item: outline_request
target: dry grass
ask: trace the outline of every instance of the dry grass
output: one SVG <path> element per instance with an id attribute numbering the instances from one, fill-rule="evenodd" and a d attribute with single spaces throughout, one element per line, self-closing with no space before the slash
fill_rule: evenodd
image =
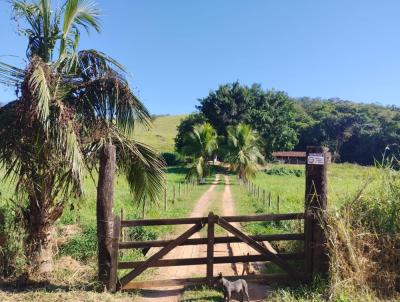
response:
<path id="1" fill-rule="evenodd" d="M 380 234 L 376 232 L 372 232 L 360 226 L 356 227 L 351 223 L 351 216 L 345 215 L 330 215 L 328 219 L 328 243 L 330 255 L 330 291 L 332 297 L 338 297 L 345 293 L 357 299 L 359 297 L 376 297 L 370 299 L 399 299 L 400 281 L 400 234 L 394 235 Z"/>

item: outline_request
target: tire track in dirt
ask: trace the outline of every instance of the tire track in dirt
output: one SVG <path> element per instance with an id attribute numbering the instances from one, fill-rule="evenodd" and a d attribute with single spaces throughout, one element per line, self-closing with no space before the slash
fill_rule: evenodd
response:
<path id="1" fill-rule="evenodd" d="M 184 286 L 171 286 L 154 289 L 145 289 L 141 290 L 141 297 L 135 301 L 146 302 L 160 301 L 171 302 L 178 302 L 180 296 L 184 290 Z M 159 268 L 157 273 L 154 277 L 155 280 L 160 280 L 191 277 L 194 276 L 204 276 L 205 272 L 205 265 L 197 265 L 193 266 L 167 267 Z M 215 193 L 215 189 L 218 184 L 221 176 L 217 174 L 215 179 L 208 189 L 198 200 L 190 216 L 191 217 L 199 217 L 203 216 L 209 207 Z M 198 245 L 194 246 L 179 246 L 174 249 L 162 259 L 192 258 L 203 257 L 206 253 L 206 246 L 202 245 Z M 175 233 L 181 234 L 191 226 L 180 226 Z M 147 255 L 152 255 L 160 249 L 158 248 L 152 248 Z M 200 237 L 199 233 L 196 233 L 189 238 L 198 238 Z"/>
<path id="2" fill-rule="evenodd" d="M 225 187 L 222 200 L 222 216 L 233 216 L 237 214 L 236 212 L 235 201 L 232 195 L 230 182 L 228 176 L 224 175 Z M 249 291 L 250 301 L 255 302 L 260 302 L 265 300 L 271 291 L 270 286 L 258 283 L 249 283 Z M 231 244 L 225 244 L 225 250 L 228 251 L 230 256 L 238 256 L 250 254 L 251 255 L 258 255 L 259 253 L 245 243 L 229 243 Z M 242 276 L 243 266 L 242 262 L 230 265 L 226 264 L 217 264 L 214 268 L 214 274 L 216 275 L 221 272 L 225 275 L 234 275 L 240 277 L 241 274 Z M 252 267 L 255 272 L 263 271 L 264 267 L 264 263 L 259 263 L 252 263 Z M 240 223 L 232 223 L 233 226 L 240 229 Z M 226 236 L 234 236 L 227 232 Z"/>

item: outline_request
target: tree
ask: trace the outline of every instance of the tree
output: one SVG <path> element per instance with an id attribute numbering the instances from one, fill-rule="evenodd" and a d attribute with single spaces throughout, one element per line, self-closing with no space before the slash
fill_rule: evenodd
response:
<path id="1" fill-rule="evenodd" d="M 226 160 L 230 165 L 230 169 L 237 174 L 240 180 L 246 182 L 255 176 L 256 171 L 258 171 L 258 165 L 264 161 L 264 158 L 259 150 L 259 139 L 257 134 L 249 125 L 241 123 L 236 126 L 232 126 L 228 127 L 227 144 L 227 153 Z"/>
<path id="2" fill-rule="evenodd" d="M 85 172 L 96 169 L 99 155 L 106 146 L 114 145 L 116 149 L 116 158 L 119 170 L 126 174 L 130 186 L 138 201 L 143 201 L 147 195 L 156 200 L 163 183 L 163 163 L 151 148 L 132 139 L 134 123 L 139 122 L 147 125 L 151 122 L 149 114 L 144 106 L 131 91 L 125 78 L 125 71 L 119 63 L 102 53 L 92 50 L 77 51 L 81 28 L 99 30 L 99 11 L 91 1 L 77 0 L 67 0 L 59 9 L 53 9 L 49 0 L 33 2 L 11 0 L 16 18 L 28 28 L 19 30 L 29 39 L 27 51 L 28 62 L 25 70 L 0 62 L 0 83 L 17 87 L 17 100 L 8 104 L 0 109 L 0 163 L 6 170 L 6 178 L 16 180 L 16 195 L 23 212 L 27 235 L 25 248 L 33 271 L 39 273 L 46 273 L 52 270 L 52 252 L 51 235 L 54 224 L 60 216 L 71 198 L 83 192 L 82 181 Z M 58 55 L 55 55 L 57 45 L 59 49 Z"/>
<path id="3" fill-rule="evenodd" d="M 217 134 L 214 128 L 208 123 L 194 125 L 193 130 L 186 134 L 184 141 L 184 145 L 182 149 L 183 155 L 192 157 L 192 166 L 188 173 L 188 177 L 191 177 L 196 174 L 200 182 L 204 182 L 204 176 L 209 169 L 208 160 L 210 160 L 213 153 L 218 147 L 217 142 Z"/>
<path id="4" fill-rule="evenodd" d="M 182 153 L 182 149 L 184 146 L 184 140 L 186 135 L 191 131 L 192 131 L 193 127 L 198 124 L 202 124 L 206 122 L 206 119 L 203 114 L 199 113 L 193 113 L 181 120 L 180 123 L 177 128 L 177 134 L 175 138 L 175 148 L 177 152 Z"/>
<path id="5" fill-rule="evenodd" d="M 241 123 L 251 124 L 259 134 L 262 141 L 262 150 L 269 158 L 273 151 L 282 150 L 290 150 L 297 144 L 297 133 L 295 127 L 296 111 L 294 107 L 294 102 L 290 99 L 286 93 L 279 91 L 264 91 L 259 84 L 254 84 L 250 87 L 236 83 L 222 85 L 215 91 L 211 91 L 207 97 L 199 100 L 200 104 L 197 108 L 213 126 L 217 131 L 219 135 L 225 136 L 229 126 Z"/>

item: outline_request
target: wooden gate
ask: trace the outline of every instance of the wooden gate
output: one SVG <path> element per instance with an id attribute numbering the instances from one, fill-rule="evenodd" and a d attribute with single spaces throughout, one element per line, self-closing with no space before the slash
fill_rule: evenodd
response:
<path id="1" fill-rule="evenodd" d="M 305 254 L 310 247 L 310 239 L 307 232 L 286 234 L 269 234 L 253 236 L 249 236 L 231 223 L 266 221 L 301 220 L 305 220 L 303 229 L 307 231 L 307 215 L 303 213 L 259 215 L 235 216 L 222 216 L 215 215 L 211 212 L 208 217 L 163 219 L 131 220 L 120 220 L 116 218 L 114 224 L 114 234 L 113 255 L 109 286 L 110 290 L 149 287 L 213 283 L 214 277 L 214 264 L 227 263 L 239 263 L 265 261 L 269 261 L 281 268 L 284 273 L 276 274 L 254 275 L 244 276 L 244 278 L 258 281 L 280 283 L 278 282 L 299 281 L 303 282 L 308 280 L 307 272 L 311 271 L 306 267 L 310 265 Z M 181 225 L 184 224 L 193 225 L 174 240 L 160 240 L 120 242 L 120 227 L 125 228 L 143 226 L 172 225 Z M 206 265 L 205 278 L 189 278 L 181 279 L 142 281 L 132 281 L 147 269 L 151 267 L 180 266 L 201 265 Z M 236 242 L 244 242 L 260 254 L 256 255 L 228 256 L 214 256 L 214 245 L 220 243 L 233 243 Z M 161 259 L 173 249 L 183 245 L 207 245 L 207 256 L 199 258 L 167 259 Z M 160 247 L 161 249 L 144 261 L 128 262 L 118 262 L 119 250 Z M 284 240 L 300 240 L 304 242 L 304 250 L 298 253 L 274 253 L 261 242 L 280 241 Z M 214 228 L 215 224 L 219 225 L 235 237 L 224 236 L 215 237 Z M 207 238 L 189 238 L 194 234 L 207 225 Z M 304 264 L 300 270 L 292 265 L 288 260 L 301 260 Z M 117 274 L 117 269 L 133 269 L 118 280 Z"/>

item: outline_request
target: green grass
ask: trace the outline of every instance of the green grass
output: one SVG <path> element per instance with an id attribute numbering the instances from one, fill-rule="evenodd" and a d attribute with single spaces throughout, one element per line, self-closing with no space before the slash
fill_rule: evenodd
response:
<path id="1" fill-rule="evenodd" d="M 148 131 L 139 125 L 135 130 L 136 139 L 145 143 L 153 147 L 157 150 L 161 152 L 174 152 L 174 140 L 176 136 L 177 132 L 177 127 L 182 119 L 186 117 L 186 115 L 168 115 L 158 117 L 153 120 L 153 125 L 152 129 Z"/>

